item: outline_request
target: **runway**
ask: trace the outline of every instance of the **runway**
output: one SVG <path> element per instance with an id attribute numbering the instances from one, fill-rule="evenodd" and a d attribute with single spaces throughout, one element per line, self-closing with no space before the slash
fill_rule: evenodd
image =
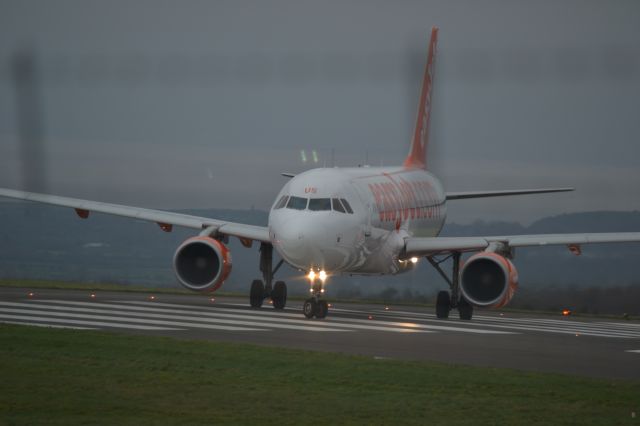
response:
<path id="1" fill-rule="evenodd" d="M 640 322 L 592 318 L 581 319 L 527 314 L 500 313 L 493 311 L 477 311 L 472 321 L 462 321 L 453 316 L 447 320 L 437 320 L 431 309 L 415 307 L 349 304 L 334 304 L 325 320 L 307 320 L 301 314 L 302 301 L 290 301 L 284 311 L 276 311 L 267 304 L 259 310 L 249 308 L 247 300 L 238 298 L 134 293 L 126 292 L 98 292 L 63 290 L 0 288 L 0 322 L 60 328 L 94 329 L 185 338 L 218 340 L 363 355 L 379 359 L 428 360 L 459 364 L 572 374 L 584 376 L 640 380 Z"/>

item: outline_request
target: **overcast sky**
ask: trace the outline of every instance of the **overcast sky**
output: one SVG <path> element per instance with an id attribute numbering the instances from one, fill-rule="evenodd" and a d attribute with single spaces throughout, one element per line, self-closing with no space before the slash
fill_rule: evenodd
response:
<path id="1" fill-rule="evenodd" d="M 449 203 L 451 221 L 504 219 L 528 222 L 547 215 L 586 210 L 640 210 L 640 3 L 636 1 L 254 1 L 0 1 L 0 187 L 26 188 L 25 174 L 42 172 L 49 193 L 158 208 L 268 208 L 285 180 L 280 174 L 331 164 L 331 149 L 337 165 L 400 164 L 408 150 L 431 25 L 440 26 L 439 55 L 437 59 L 429 165 L 450 191 L 563 186 L 576 186 L 576 193 Z M 16 93 L 12 80 L 11 59 L 16 51 L 33 52 L 37 65 L 44 145 L 42 166 L 25 160 L 19 145 Z M 307 164 L 301 161 L 301 149 L 307 154 Z M 317 151 L 318 163 L 313 163 L 312 150 Z"/>

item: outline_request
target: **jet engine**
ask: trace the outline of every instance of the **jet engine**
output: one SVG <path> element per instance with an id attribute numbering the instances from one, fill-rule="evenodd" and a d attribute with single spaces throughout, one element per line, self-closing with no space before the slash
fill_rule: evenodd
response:
<path id="1" fill-rule="evenodd" d="M 173 262 L 176 275 L 180 283 L 185 287 L 193 291 L 210 292 L 216 291 L 225 281 L 232 269 L 232 258 L 230 252 L 226 246 L 217 240 L 209 237 L 193 237 L 188 239 L 179 246 L 175 253 Z"/>
<path id="2" fill-rule="evenodd" d="M 512 298 L 518 285 L 518 274 L 516 268 L 510 260 L 494 252 L 485 251 L 477 254 L 468 259 L 462 268 L 460 278 L 460 287 L 462 294 L 467 301 L 474 305 L 482 307 L 498 308 L 506 305 Z"/>

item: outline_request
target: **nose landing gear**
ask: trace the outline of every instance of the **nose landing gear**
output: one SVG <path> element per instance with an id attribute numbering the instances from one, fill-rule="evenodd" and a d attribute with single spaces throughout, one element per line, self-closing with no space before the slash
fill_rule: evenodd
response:
<path id="1" fill-rule="evenodd" d="M 321 299 L 321 297 L 324 293 L 324 279 L 319 278 L 315 280 L 315 274 L 311 271 L 308 277 L 312 280 L 311 297 L 304 302 L 303 309 L 303 313 L 306 318 L 310 319 L 314 317 L 321 319 L 326 317 L 328 313 L 328 304 L 326 300 Z M 320 275 L 327 277 L 324 273 Z"/>

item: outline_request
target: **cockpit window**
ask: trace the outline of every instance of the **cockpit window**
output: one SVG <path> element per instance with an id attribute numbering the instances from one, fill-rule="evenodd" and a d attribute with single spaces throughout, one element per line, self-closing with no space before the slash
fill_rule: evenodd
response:
<path id="1" fill-rule="evenodd" d="M 281 197 L 275 206 L 274 209 L 280 209 L 284 207 L 287 203 L 288 199 L 288 196 L 285 195 Z"/>
<path id="2" fill-rule="evenodd" d="M 331 200 L 328 198 L 312 198 L 309 202 L 309 210 L 314 211 L 330 211 L 331 209 Z"/>
<path id="3" fill-rule="evenodd" d="M 305 210 L 307 206 L 307 203 L 308 199 L 306 198 L 291 196 L 287 204 L 287 208 L 298 210 Z"/>
<path id="4" fill-rule="evenodd" d="M 340 199 L 340 200 L 344 206 L 346 210 L 349 214 L 353 214 L 353 211 L 350 205 L 347 201 L 347 200 L 343 198 L 344 199 Z"/>
<path id="5" fill-rule="evenodd" d="M 346 211 L 339 199 L 335 198 L 332 199 L 332 204 L 333 210 L 338 212 L 345 213 L 346 213 Z"/>

